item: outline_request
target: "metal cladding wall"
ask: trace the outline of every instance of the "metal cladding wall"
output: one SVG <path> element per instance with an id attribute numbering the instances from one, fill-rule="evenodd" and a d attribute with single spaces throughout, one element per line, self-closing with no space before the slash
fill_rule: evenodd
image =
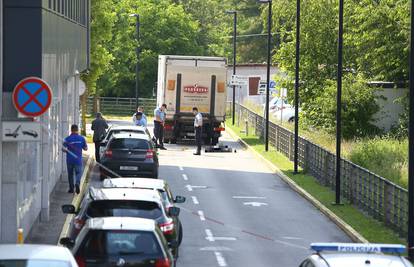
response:
<path id="1" fill-rule="evenodd" d="M 0 178 L 1 189 L 0 198 L 0 243 L 15 242 L 17 229 L 22 227 L 26 236 L 39 216 L 43 220 L 49 220 L 49 197 L 57 181 L 65 171 L 64 156 L 61 150 L 62 139 L 69 134 L 69 125 L 78 121 L 79 115 L 79 73 L 87 69 L 88 57 L 88 0 L 72 0 L 4 0 L 4 51 L 3 75 L 4 79 L 2 108 L 3 114 L 1 120 L 19 120 L 18 115 L 11 101 L 11 93 L 19 80 L 31 76 L 38 76 L 45 80 L 53 90 L 53 100 L 50 110 L 39 118 L 43 129 L 41 143 L 20 142 L 10 143 L 0 142 L 0 150 L 3 156 Z"/>

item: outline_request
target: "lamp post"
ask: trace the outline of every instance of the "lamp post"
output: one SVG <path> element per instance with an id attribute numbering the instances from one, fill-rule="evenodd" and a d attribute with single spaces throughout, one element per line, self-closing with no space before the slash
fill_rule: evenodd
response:
<path id="1" fill-rule="evenodd" d="M 298 154 L 299 124 L 299 79 L 300 69 L 299 71 L 300 65 L 300 1 L 302 0 L 297 0 L 296 21 L 296 59 L 295 82 L 295 128 L 294 151 L 294 173 L 298 173 Z"/>
<path id="2" fill-rule="evenodd" d="M 136 109 L 138 108 L 139 104 L 138 98 L 139 88 L 139 73 L 140 69 L 139 68 L 140 50 L 139 42 L 140 40 L 140 16 L 137 14 L 131 14 L 128 16 L 133 17 L 137 18 L 136 19 L 136 38 L 137 42 L 136 53 L 137 60 L 136 67 L 136 80 L 135 91 L 136 105 Z"/>
<path id="3" fill-rule="evenodd" d="M 257 0 L 257 2 L 262 3 L 268 3 L 268 35 L 267 59 L 267 79 L 266 94 L 265 115 L 265 151 L 267 152 L 269 149 L 269 104 L 270 98 L 269 100 L 270 81 L 270 77 L 271 55 L 271 37 L 272 15 L 272 0 Z"/>
<path id="4" fill-rule="evenodd" d="M 236 75 L 236 47 L 237 27 L 237 11 L 231 10 L 225 12 L 228 14 L 233 14 L 233 58 L 233 75 Z M 232 106 L 232 125 L 235 125 L 235 92 L 236 87 L 237 86 L 233 85 L 233 89 Z"/>
<path id="5" fill-rule="evenodd" d="M 342 92 L 342 80 L 343 58 L 343 20 L 344 4 L 344 0 L 339 0 L 339 20 L 338 43 L 338 58 L 337 81 L 337 99 L 336 130 L 336 195 L 334 204 L 339 205 L 341 204 L 341 147 L 342 131 L 341 122 L 342 118 L 341 114 L 342 110 L 341 106 Z"/>
<path id="6" fill-rule="evenodd" d="M 410 259 L 413 260 L 414 258 L 414 193 L 414 27 L 414 1 L 411 4 L 411 23 L 410 56 L 409 55 L 410 62 L 409 85 L 410 89 L 409 102 L 409 165 L 408 170 L 409 174 L 408 197 L 408 254 Z"/>

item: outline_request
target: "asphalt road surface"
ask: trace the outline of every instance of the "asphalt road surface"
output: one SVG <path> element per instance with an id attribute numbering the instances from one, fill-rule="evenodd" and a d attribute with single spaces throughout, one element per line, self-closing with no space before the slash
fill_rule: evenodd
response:
<path id="1" fill-rule="evenodd" d="M 265 267 L 278 266 L 283 267 L 298 266 L 303 259 L 310 254 L 309 245 L 313 242 L 350 242 L 350 238 L 308 202 L 292 190 L 277 176 L 271 173 L 267 166 L 243 148 L 225 133 L 220 142 L 236 149 L 238 153 L 204 153 L 200 156 L 193 156 L 194 147 L 186 145 L 166 145 L 168 150 L 160 152 L 160 179 L 167 180 L 174 194 L 186 196 L 187 202 L 180 205 L 184 236 L 177 265 L 181 267 L 209 266 Z M 94 170 L 91 185 L 100 186 L 98 173 Z"/>

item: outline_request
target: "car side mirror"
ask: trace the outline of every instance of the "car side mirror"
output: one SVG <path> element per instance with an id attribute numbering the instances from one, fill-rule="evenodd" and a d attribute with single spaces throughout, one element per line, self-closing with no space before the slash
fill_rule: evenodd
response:
<path id="1" fill-rule="evenodd" d="M 75 206 L 74 206 L 70 204 L 66 205 L 62 205 L 62 212 L 65 214 L 76 214 L 76 210 Z"/>
<path id="2" fill-rule="evenodd" d="M 177 249 L 179 246 L 179 244 L 177 240 L 173 240 L 169 242 L 168 245 L 171 249 Z"/>
<path id="3" fill-rule="evenodd" d="M 75 244 L 74 240 L 71 239 L 67 237 L 63 238 L 62 237 L 59 241 L 60 244 L 68 248 L 73 248 Z"/>
<path id="4" fill-rule="evenodd" d="M 182 196 L 176 196 L 175 201 L 174 199 L 174 203 L 184 203 L 186 200 L 186 198 Z"/>
<path id="5" fill-rule="evenodd" d="M 101 142 L 100 145 L 100 147 L 105 147 L 107 144 L 106 140 L 105 142 Z"/>
<path id="6" fill-rule="evenodd" d="M 169 210 L 169 215 L 175 217 L 179 216 L 180 212 L 180 208 L 176 207 L 171 207 Z"/>

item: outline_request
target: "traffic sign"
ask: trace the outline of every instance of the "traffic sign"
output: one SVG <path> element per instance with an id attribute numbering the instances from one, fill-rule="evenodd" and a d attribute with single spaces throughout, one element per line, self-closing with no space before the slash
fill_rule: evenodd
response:
<path id="1" fill-rule="evenodd" d="M 235 86 L 247 85 L 248 83 L 248 77 L 246 76 L 236 75 L 232 75 L 230 83 L 230 85 L 237 85 Z"/>
<path id="2" fill-rule="evenodd" d="M 45 113 L 49 108 L 51 104 L 52 100 L 52 91 L 45 81 L 39 78 L 35 77 L 29 77 L 19 82 L 14 89 L 13 94 L 13 102 L 18 112 L 28 117 L 37 117 Z"/>
<path id="3" fill-rule="evenodd" d="M 7 142 L 15 142 L 24 141 L 39 142 L 41 137 L 41 126 L 39 122 L 12 121 L 7 121 L 2 123 L 2 141 Z"/>

